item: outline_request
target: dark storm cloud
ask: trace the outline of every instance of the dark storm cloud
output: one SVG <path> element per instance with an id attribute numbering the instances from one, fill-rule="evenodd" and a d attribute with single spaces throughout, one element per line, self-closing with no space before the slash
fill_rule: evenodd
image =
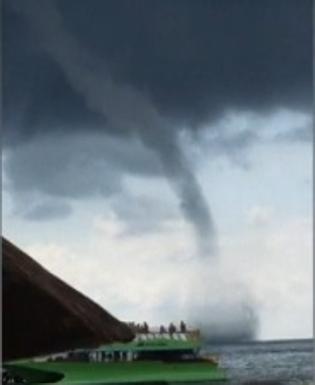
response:
<path id="1" fill-rule="evenodd" d="M 85 103 L 90 109 L 103 115 L 108 121 L 107 126 L 120 130 L 130 132 L 139 136 L 144 144 L 158 156 L 165 176 L 179 199 L 183 215 L 193 224 L 203 254 L 208 255 L 214 252 L 214 230 L 211 216 L 197 180 L 178 144 L 176 135 L 173 131 L 171 122 L 163 116 L 152 102 L 144 93 L 128 84 L 119 84 L 113 77 L 107 67 L 106 61 L 99 66 L 100 62 L 96 61 L 96 65 L 91 67 L 91 53 L 83 47 L 78 38 L 67 29 L 63 18 L 53 1 L 37 2 L 15 2 L 14 6 L 18 13 L 25 17 L 33 31 L 41 37 L 41 48 L 59 65 L 72 88 L 84 97 Z"/>
<path id="2" fill-rule="evenodd" d="M 309 107 L 311 100 L 311 1 L 289 1 L 258 1 L 151 1 L 93 1 L 92 5 L 84 1 L 78 2 L 15 0 L 5 3 L 4 64 L 5 120 L 7 144 L 22 143 L 35 136 L 96 130 L 109 134 L 118 134 L 127 139 L 137 135 L 148 149 L 157 155 L 162 171 L 177 195 L 183 215 L 193 224 L 205 255 L 213 252 L 214 225 L 198 182 L 178 142 L 178 129 L 192 130 L 220 116 L 226 109 L 269 110 L 283 106 L 296 109 Z M 96 188 L 83 178 L 83 185 L 74 189 L 72 179 L 64 185 L 60 184 L 62 171 L 53 180 L 45 173 L 36 173 L 35 180 L 43 176 L 41 183 L 53 194 L 62 187 L 62 194 L 69 195 L 69 188 L 77 194 Z M 104 178 L 97 186 L 108 194 L 116 183 L 109 184 L 104 165 Z M 22 180 L 27 181 L 33 170 L 29 168 L 30 174 L 22 174 Z M 226 146 L 226 142 L 218 138 L 218 147 Z M 234 140 L 234 147 L 243 145 L 240 141 Z M 120 181 L 116 174 L 112 179 L 119 185 Z"/>
<path id="3" fill-rule="evenodd" d="M 13 151 L 5 152 L 5 174 L 9 177 L 13 175 L 8 181 L 8 186 L 11 190 L 21 193 L 30 193 L 37 194 L 41 192 L 47 195 L 52 195 L 56 197 L 61 197 L 78 199 L 92 196 L 109 197 L 121 190 L 122 179 L 120 175 L 124 172 L 145 177 L 161 175 L 161 167 L 155 156 L 136 140 L 123 141 L 119 139 L 98 134 L 77 136 L 65 135 L 53 137 L 36 138 Z"/>
<path id="4" fill-rule="evenodd" d="M 309 107 L 311 102 L 312 66 L 312 0 L 241 0 L 237 1 L 207 0 L 186 1 L 182 0 L 159 1 L 155 0 L 133 0 L 107 1 L 95 0 L 91 3 L 84 1 L 60 1 L 56 3 L 67 29 L 90 53 L 87 65 L 93 68 L 106 63 L 109 72 L 115 81 L 143 91 L 153 102 L 159 112 L 187 125 L 196 126 L 205 119 L 212 118 L 228 107 L 260 110 L 284 105 L 295 108 Z M 85 130 L 89 129 L 113 130 L 112 125 L 106 125 L 106 117 L 87 106 L 83 97 L 69 82 L 59 65 L 42 48 L 41 34 L 34 32 L 23 16 L 13 9 L 18 0 L 6 0 L 4 6 L 4 111 L 7 141 L 24 140 L 33 134 L 49 130 Z M 28 8 L 34 4 L 29 0 Z"/>

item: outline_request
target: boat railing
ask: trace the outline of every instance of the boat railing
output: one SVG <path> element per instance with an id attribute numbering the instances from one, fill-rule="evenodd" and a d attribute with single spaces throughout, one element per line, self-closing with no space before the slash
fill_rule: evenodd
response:
<path id="1" fill-rule="evenodd" d="M 172 340 L 183 341 L 195 341 L 200 339 L 200 331 L 198 330 L 188 330 L 184 332 L 178 331 L 172 333 L 168 332 L 161 332 L 158 330 L 150 329 L 148 332 L 144 333 L 142 332 L 136 333 L 136 337 L 135 337 L 134 341 L 152 341 L 160 339 Z"/>

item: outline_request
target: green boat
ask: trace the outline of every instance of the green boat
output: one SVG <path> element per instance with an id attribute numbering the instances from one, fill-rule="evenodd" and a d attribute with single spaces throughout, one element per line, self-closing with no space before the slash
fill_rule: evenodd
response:
<path id="1" fill-rule="evenodd" d="M 200 357 L 199 352 L 201 347 L 201 343 L 197 333 L 193 332 L 166 334 L 154 333 L 146 333 L 138 335 L 135 340 L 129 343 L 115 343 L 111 345 L 105 345 L 93 350 L 76 350 L 61 356 L 56 355 L 40 362 L 34 361 L 15 362 L 7 365 L 7 369 L 12 377 L 18 382 L 22 380 L 30 384 L 53 383 L 62 385 L 109 384 L 160 384 L 183 383 L 207 383 L 215 381 L 226 381 L 225 372 L 220 368 L 216 359 L 212 357 Z"/>

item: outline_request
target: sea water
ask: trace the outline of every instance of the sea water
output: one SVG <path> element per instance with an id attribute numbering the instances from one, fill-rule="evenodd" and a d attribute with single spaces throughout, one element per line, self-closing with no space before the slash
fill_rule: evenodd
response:
<path id="1" fill-rule="evenodd" d="M 224 368 L 231 384 L 246 384 L 264 382 L 281 384 L 286 385 L 302 385 L 315 384 L 314 379 L 314 340 L 287 340 L 285 341 L 274 341 L 226 344 L 208 344 L 203 348 L 206 353 L 218 356 L 221 368 Z"/>

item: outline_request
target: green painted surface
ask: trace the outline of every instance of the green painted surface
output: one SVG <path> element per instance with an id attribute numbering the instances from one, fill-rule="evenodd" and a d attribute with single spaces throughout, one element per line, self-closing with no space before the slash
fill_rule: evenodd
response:
<path id="1" fill-rule="evenodd" d="M 140 341 L 133 341 L 129 343 L 116 343 L 109 345 L 105 345 L 95 350 L 97 351 L 110 352 L 116 351 L 125 352 L 131 351 L 134 352 L 147 351 L 182 350 L 194 350 L 200 348 L 201 344 L 198 340 L 189 340 L 185 341 L 179 340 L 170 340 L 162 338 L 155 338 L 154 340 Z"/>
<path id="2" fill-rule="evenodd" d="M 126 362 L 104 363 L 85 363 L 63 362 L 31 363 L 16 365 L 15 370 L 18 374 L 17 368 L 29 368 L 64 374 L 64 378 L 57 383 L 61 385 L 106 384 L 126 384 L 155 383 L 162 382 L 166 383 L 179 382 L 201 382 L 225 380 L 226 378 L 224 372 L 215 366 L 207 362 L 173 363 L 151 362 Z"/>
<path id="3" fill-rule="evenodd" d="M 13 375 L 22 378 L 28 382 L 26 383 L 52 383 L 60 381 L 64 377 L 64 373 L 53 371 L 47 370 L 47 368 L 37 368 L 39 367 L 34 368 L 25 363 L 23 364 L 13 364 L 5 365 L 6 369 L 7 367 Z"/>

